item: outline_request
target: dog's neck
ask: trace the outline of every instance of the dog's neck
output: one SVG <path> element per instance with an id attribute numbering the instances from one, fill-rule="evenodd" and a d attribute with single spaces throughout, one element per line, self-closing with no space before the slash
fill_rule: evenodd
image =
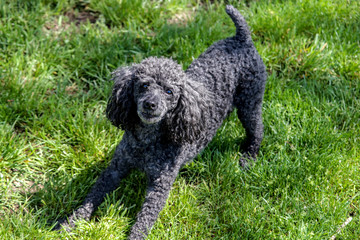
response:
<path id="1" fill-rule="evenodd" d="M 136 141 L 140 142 L 144 144 L 148 144 L 156 142 L 160 140 L 161 136 L 160 134 L 159 136 L 160 128 L 161 123 L 150 124 L 146 124 L 141 122 L 139 125 L 135 126 L 135 127 L 132 132 L 133 137 L 137 140 Z"/>

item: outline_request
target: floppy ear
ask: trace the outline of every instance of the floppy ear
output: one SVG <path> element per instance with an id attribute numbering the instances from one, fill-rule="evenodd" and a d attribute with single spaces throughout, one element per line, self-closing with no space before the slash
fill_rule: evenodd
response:
<path id="1" fill-rule="evenodd" d="M 206 126 L 206 120 L 209 116 L 208 112 L 208 108 L 209 108 L 207 99 L 210 95 L 209 93 L 203 86 L 196 82 L 187 80 L 183 88 L 182 93 L 178 101 L 178 105 L 167 119 L 166 122 L 166 131 L 168 135 L 168 140 L 172 141 L 176 143 L 193 142 L 197 140 L 201 137 L 201 133 Z"/>
<path id="2" fill-rule="evenodd" d="M 134 66 L 129 67 L 122 67 L 116 70 L 112 74 L 114 78 L 111 79 L 115 81 L 112 93 L 108 101 L 106 112 L 107 117 L 112 123 L 114 125 L 123 129 L 128 129 L 136 123 L 138 119 L 136 112 L 136 108 L 134 100 L 133 89 L 134 89 L 133 84 L 134 86 L 133 80 Z"/>

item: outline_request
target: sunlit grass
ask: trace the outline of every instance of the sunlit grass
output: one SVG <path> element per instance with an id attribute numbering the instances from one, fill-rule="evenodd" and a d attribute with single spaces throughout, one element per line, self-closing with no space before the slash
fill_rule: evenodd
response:
<path id="1" fill-rule="evenodd" d="M 116 145 L 124 134 L 106 120 L 104 112 L 111 89 L 110 74 L 116 67 L 133 63 L 152 55 L 171 57 L 183 65 L 184 69 L 202 52 L 214 42 L 234 34 L 234 26 L 225 12 L 223 2 L 182 0 L 172 1 L 120 1 L 116 0 L 94 1 L 71 0 L 13 1 L 0 0 L 0 236 L 4 239 L 125 239 L 143 200 L 146 182 L 144 174 L 135 172 L 125 179 L 119 189 L 107 197 L 90 222 L 81 222 L 74 232 L 60 234 L 51 231 L 51 223 L 79 206 L 98 175 L 107 166 Z M 265 136 L 258 160 L 249 171 L 243 171 L 238 164 L 239 145 L 246 135 L 235 113 L 229 116 L 208 148 L 181 172 L 175 183 L 167 203 L 148 239 L 330 239 L 335 233 L 338 239 L 359 239 L 360 173 L 360 33 L 360 5 L 358 1 L 323 0 L 259 1 L 232 2 L 247 19 L 253 33 L 254 42 L 266 65 L 269 76 L 264 100 L 263 115 L 265 127 Z M 336 232 L 350 216 L 352 221 Z"/>

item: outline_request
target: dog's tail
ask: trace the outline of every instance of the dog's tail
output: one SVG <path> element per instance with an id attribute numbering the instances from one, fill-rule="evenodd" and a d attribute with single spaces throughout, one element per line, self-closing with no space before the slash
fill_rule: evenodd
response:
<path id="1" fill-rule="evenodd" d="M 236 29 L 236 36 L 240 41 L 244 41 L 245 42 L 250 40 L 251 42 L 251 33 L 247 24 L 244 18 L 236 8 L 235 8 L 231 5 L 227 5 L 226 8 L 226 12 L 231 18 L 235 25 Z"/>

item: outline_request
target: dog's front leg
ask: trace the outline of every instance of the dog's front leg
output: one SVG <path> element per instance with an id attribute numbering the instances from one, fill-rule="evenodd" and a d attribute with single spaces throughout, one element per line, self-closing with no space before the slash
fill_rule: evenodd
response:
<path id="1" fill-rule="evenodd" d="M 171 170 L 159 171 L 156 176 L 149 176 L 149 181 L 146 194 L 144 203 L 140 211 L 137 216 L 137 219 L 131 230 L 128 240 L 140 240 L 145 239 L 156 220 L 160 212 L 163 208 L 169 195 L 169 193 L 177 175 L 180 169 L 177 167 Z"/>
<path id="2" fill-rule="evenodd" d="M 75 227 L 75 221 L 82 219 L 89 220 L 92 214 L 103 201 L 106 195 L 116 189 L 119 185 L 121 180 L 126 176 L 130 169 L 129 165 L 127 163 L 124 152 L 120 149 L 124 149 L 119 145 L 110 164 L 101 174 L 98 178 L 96 182 L 89 193 L 86 197 L 82 205 L 77 209 L 71 215 L 66 218 L 59 220 L 53 230 L 57 230 L 64 229 L 68 231 Z"/>

